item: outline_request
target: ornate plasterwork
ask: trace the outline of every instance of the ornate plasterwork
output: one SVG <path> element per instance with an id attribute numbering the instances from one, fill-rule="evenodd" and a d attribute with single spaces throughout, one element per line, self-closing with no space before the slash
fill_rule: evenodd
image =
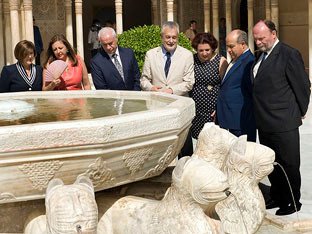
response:
<path id="1" fill-rule="evenodd" d="M 130 171 L 131 175 L 135 174 L 136 172 L 141 170 L 145 163 L 153 153 L 153 147 L 148 147 L 150 148 L 144 148 L 128 151 L 130 152 L 125 152 L 122 158 L 125 165 L 128 169 Z"/>
<path id="2" fill-rule="evenodd" d="M 80 176 L 84 175 L 90 178 L 95 188 L 104 184 L 110 183 L 114 181 L 115 179 L 115 177 L 113 177 L 112 170 L 113 169 L 108 168 L 107 165 L 106 161 L 104 161 L 102 157 L 100 157 L 96 159 L 94 163 L 90 164 L 87 171 L 84 173 L 80 175 Z"/>
<path id="3" fill-rule="evenodd" d="M 31 163 L 27 163 L 20 166 L 18 168 L 28 177 L 32 184 L 34 189 L 41 190 L 45 189 L 47 186 L 50 180 L 54 177 L 55 173 L 59 170 L 63 163 L 58 160 L 55 160 L 51 161 L 39 162 Z"/>

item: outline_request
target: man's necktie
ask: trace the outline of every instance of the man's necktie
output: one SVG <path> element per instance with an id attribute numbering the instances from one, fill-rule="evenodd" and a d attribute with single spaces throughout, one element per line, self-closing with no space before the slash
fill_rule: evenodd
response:
<path id="1" fill-rule="evenodd" d="M 123 80 L 124 80 L 124 75 L 122 67 L 120 63 L 117 58 L 118 55 L 117 54 L 113 54 L 112 56 L 114 61 L 115 66 L 117 69 Z"/>
<path id="2" fill-rule="evenodd" d="M 167 57 L 164 69 L 166 77 L 167 77 L 171 63 L 171 56 L 170 52 L 166 52 L 166 57 Z"/>
<path id="3" fill-rule="evenodd" d="M 258 70 L 262 65 L 263 63 L 266 58 L 267 54 L 267 52 L 263 52 L 262 56 Z"/>

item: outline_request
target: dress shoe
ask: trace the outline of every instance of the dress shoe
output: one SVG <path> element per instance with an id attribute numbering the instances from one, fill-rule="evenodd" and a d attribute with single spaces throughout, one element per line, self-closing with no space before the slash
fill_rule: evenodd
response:
<path id="1" fill-rule="evenodd" d="M 275 201 L 271 199 L 267 201 L 266 204 L 266 209 L 271 209 L 275 208 L 280 207 L 278 202 Z"/>
<path id="2" fill-rule="evenodd" d="M 297 211 L 297 212 L 300 211 L 302 204 L 300 203 L 296 205 L 297 209 L 297 210 L 295 208 L 293 204 L 291 204 L 288 206 L 282 207 L 276 211 L 276 215 L 280 216 L 289 215 L 296 212 Z"/>

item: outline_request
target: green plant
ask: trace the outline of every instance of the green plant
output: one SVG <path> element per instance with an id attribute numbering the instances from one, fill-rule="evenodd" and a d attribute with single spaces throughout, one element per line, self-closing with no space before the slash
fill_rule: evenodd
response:
<path id="1" fill-rule="evenodd" d="M 141 72 L 144 63 L 145 55 L 147 51 L 162 44 L 161 39 L 161 30 L 160 26 L 156 25 L 145 25 L 141 26 L 135 27 L 124 32 L 118 36 L 118 44 L 122 47 L 131 48 L 134 52 L 137 61 Z M 179 45 L 183 47 L 192 51 L 192 48 L 189 40 L 183 33 L 179 33 Z"/>

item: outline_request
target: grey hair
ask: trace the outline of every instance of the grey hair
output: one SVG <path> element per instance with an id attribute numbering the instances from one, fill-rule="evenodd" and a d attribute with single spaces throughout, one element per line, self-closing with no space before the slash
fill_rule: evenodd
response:
<path id="1" fill-rule="evenodd" d="M 237 39 L 237 43 L 241 44 L 242 43 L 246 43 L 244 44 L 248 45 L 248 37 L 246 32 L 241 30 L 237 30 L 237 35 L 238 35 Z"/>
<path id="2" fill-rule="evenodd" d="M 176 29 L 177 29 L 178 35 L 179 33 L 179 26 L 176 22 L 170 21 L 166 21 L 168 22 L 164 22 L 162 25 L 161 32 L 162 35 L 163 33 L 165 28 Z"/>
<path id="3" fill-rule="evenodd" d="M 115 38 L 117 38 L 117 35 L 114 29 L 110 27 L 104 27 L 99 31 L 98 35 L 98 39 L 99 38 L 103 37 L 107 35 L 111 35 Z"/>

